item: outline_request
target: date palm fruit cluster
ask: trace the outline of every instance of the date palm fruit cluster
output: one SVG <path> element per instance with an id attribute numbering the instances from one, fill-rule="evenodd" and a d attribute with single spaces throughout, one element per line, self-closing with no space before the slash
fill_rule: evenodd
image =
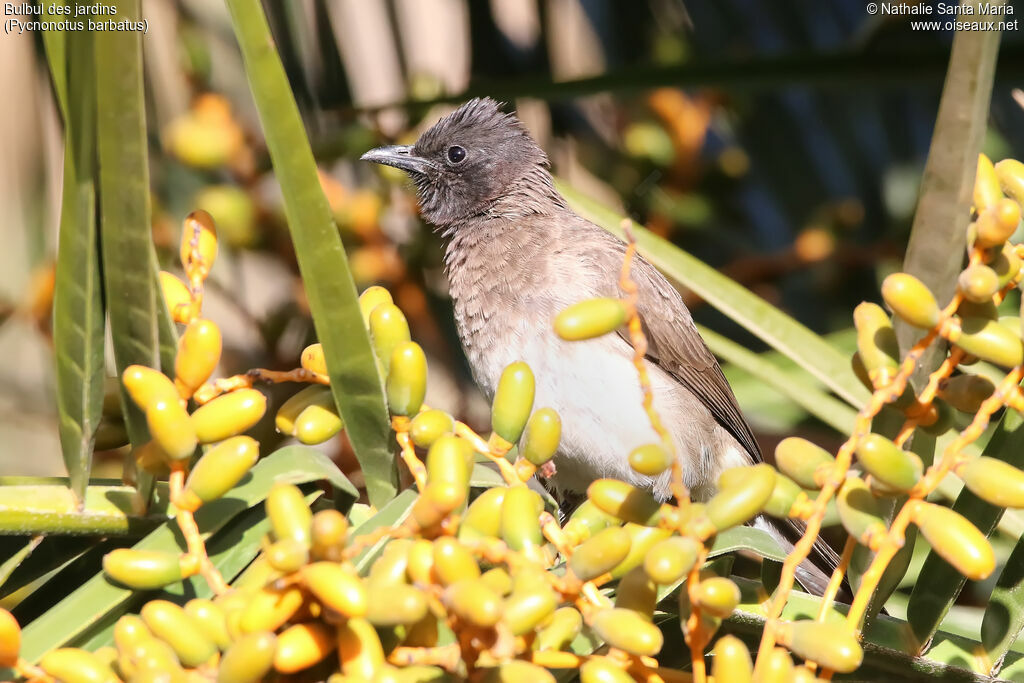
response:
<path id="1" fill-rule="evenodd" d="M 863 656 L 858 636 L 867 601 L 912 522 L 943 557 L 970 579 L 991 574 L 995 561 L 987 539 L 966 518 L 923 499 L 950 470 L 977 495 L 999 506 L 1024 506 L 1024 474 L 1003 461 L 965 456 L 962 448 L 979 435 L 993 412 L 1004 405 L 1024 410 L 1018 384 L 1024 373 L 1020 321 L 999 318 L 995 306 L 1021 279 L 1019 251 L 1006 243 L 1020 218 L 1016 200 L 1024 198 L 1024 164 L 981 160 L 968 262 L 952 304 L 941 310 L 926 286 L 907 274 L 892 275 L 883 284 L 883 299 L 899 318 L 926 331 L 923 339 L 900 360 L 890 318 L 880 306 L 866 303 L 857 308 L 858 351 L 853 364 L 873 393 L 852 435 L 835 456 L 800 438 L 785 439 L 775 452 L 779 471 L 766 464 L 729 469 L 720 476 L 717 494 L 705 503 L 690 502 L 672 446 L 651 404 L 643 357 L 646 347 L 629 273 L 630 245 L 620 284 L 626 296 L 580 302 L 556 316 L 554 330 L 567 340 L 587 340 L 628 326 L 652 431 L 662 437 L 627 454 L 632 468 L 648 477 L 671 471 L 674 499 L 661 503 L 644 490 L 611 478 L 593 482 L 582 505 L 561 525 L 550 501 L 529 481 L 558 450 L 562 424 L 556 410 L 534 404 L 534 374 L 524 362 L 510 364 L 500 379 L 492 407 L 492 434 L 485 439 L 444 411 L 424 405 L 428 364 L 401 311 L 383 288 L 371 287 L 359 297 L 402 458 L 419 493 L 404 519 L 365 535 L 352 534 L 348 519 L 335 509 L 311 509 L 302 490 L 277 482 L 265 500 L 270 529 L 259 557 L 230 587 L 207 559 L 192 513 L 234 486 L 258 457 L 258 443 L 241 434 L 265 412 L 263 396 L 251 388 L 251 378 L 311 382 L 277 410 L 277 428 L 305 443 L 321 442 L 345 428 L 330 397 L 323 351 L 317 344 L 303 351 L 300 369 L 276 376 L 263 370 L 210 383 L 221 350 L 216 325 L 200 318 L 202 285 L 217 252 L 212 220 L 201 212 L 187 218 L 181 256 L 189 284 L 162 273 L 165 296 L 173 318 L 184 326 L 172 380 L 150 368 L 130 367 L 123 376 L 126 391 L 145 414 L 153 440 L 136 453 L 141 468 L 169 472 L 171 496 L 188 550 L 179 556 L 117 549 L 104 560 L 109 577 L 135 590 L 158 589 L 198 573 L 209 582 L 215 597 L 184 602 L 154 599 L 116 623 L 113 646 L 93 652 L 67 647 L 45 654 L 37 668 L 18 659 L 20 631 L 12 616 L 0 610 L 0 663 L 36 680 L 93 681 L 324 679 L 331 681 L 554 681 L 550 669 L 577 669 L 583 683 L 706 680 L 705 652 L 710 646 L 714 680 L 732 682 L 814 680 L 813 669 L 794 661 L 793 654 L 822 672 L 857 670 Z M 822 525 L 839 524 L 876 553 L 845 619 L 825 600 L 818 620 L 786 621 L 780 618 L 795 572 Z M 809 530 L 784 564 L 778 588 L 766 604 L 708 566 L 710 540 L 760 514 L 802 519 Z M 938 462 L 928 468 L 903 446 L 916 429 L 948 429 L 953 408 L 976 416 Z M 768 617 L 756 663 L 743 642 L 730 634 L 712 641 L 721 624 L 743 602 Z M 906 385 L 919 356 L 939 336 L 953 344 L 950 354 L 917 396 Z M 691 652 L 692 674 L 664 668 L 657 661 L 668 628 L 681 628 Z M 870 420 L 887 403 L 904 410 L 907 424 L 894 439 L 870 432 Z M 1012 370 L 997 387 L 968 371 L 977 358 Z M 485 465 L 497 469 L 503 484 L 474 487 L 474 469 Z M 678 626 L 654 622 L 655 611 L 672 594 Z M 892 522 L 883 514 L 883 498 L 906 498 Z M 206 452 L 190 465 L 200 444 Z"/>

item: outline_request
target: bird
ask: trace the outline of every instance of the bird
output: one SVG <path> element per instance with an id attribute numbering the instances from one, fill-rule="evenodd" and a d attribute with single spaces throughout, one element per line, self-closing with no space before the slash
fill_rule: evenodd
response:
<path id="1" fill-rule="evenodd" d="M 552 329 L 556 314 L 581 300 L 621 296 L 619 278 L 627 243 L 575 213 L 554 185 L 547 156 L 514 114 L 505 113 L 499 103 L 487 97 L 472 99 L 437 121 L 411 145 L 389 145 L 367 151 L 360 159 L 405 170 L 415 187 L 421 216 L 440 233 L 457 331 L 475 381 L 490 401 L 503 371 L 510 363 L 525 361 L 535 374 L 535 406 L 553 407 L 561 417 L 563 432 L 548 485 L 563 497 L 579 496 L 596 479 L 613 478 L 647 489 L 662 501 L 670 496 L 670 470 L 650 478 L 631 469 L 627 455 L 639 446 L 659 440 L 643 407 L 642 389 L 633 360 L 634 350 L 626 330 L 584 341 L 564 341 Z M 761 450 L 716 359 L 703 340 L 678 290 L 647 260 L 637 254 L 630 273 L 638 288 L 637 309 L 648 344 L 645 362 L 656 408 L 670 435 L 690 494 L 698 502 L 712 497 L 719 474 L 729 468 L 763 462 Z M 839 557 L 829 546 L 818 542 L 814 555 L 798 567 L 797 578 L 808 591 L 821 595 Z M 762 517 L 754 520 L 788 550 L 800 532 L 794 523 Z"/>

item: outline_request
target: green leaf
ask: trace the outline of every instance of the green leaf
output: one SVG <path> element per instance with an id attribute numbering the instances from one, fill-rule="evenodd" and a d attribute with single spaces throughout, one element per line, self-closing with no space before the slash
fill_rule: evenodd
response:
<path id="1" fill-rule="evenodd" d="M 262 506 L 257 506 L 240 515 L 222 530 L 212 537 L 206 547 L 212 563 L 230 584 L 255 558 L 261 550 L 263 540 L 270 531 L 270 523 Z M 92 651 L 100 647 L 114 645 L 113 630 L 117 619 L 129 609 L 109 612 L 91 631 L 76 638 L 71 644 Z M 182 605 L 192 598 L 210 598 L 213 594 L 212 590 L 203 578 L 197 575 L 181 583 L 170 586 L 156 594 L 147 597 L 167 599 Z M 316 489 L 305 496 L 306 503 L 311 504 L 324 494 Z"/>
<path id="2" fill-rule="evenodd" d="M 0 588 L 6 592 L 6 583 L 14 572 L 31 554 L 40 544 L 43 540 L 43 536 L 34 536 L 21 543 L 22 547 L 17 551 L 10 555 L 0 566 Z"/>
<path id="3" fill-rule="evenodd" d="M 963 588 L 966 579 L 934 551 L 930 551 L 925 560 L 911 594 L 907 609 L 908 619 L 919 642 L 926 644 Z M 1005 412 L 992 437 L 983 451 L 984 455 L 1001 459 L 1017 467 L 1024 467 L 1024 417 L 1015 411 L 1010 410 Z M 964 487 L 951 508 L 964 516 L 986 535 L 990 536 L 1004 510 L 983 501 Z M 1024 611 L 1014 606 L 1012 620 L 1020 620 L 1024 625 Z M 1010 609 L 1011 605 L 1003 604 L 992 609 Z M 990 641 L 993 648 L 1004 647 Z"/>
<path id="4" fill-rule="evenodd" d="M 867 402 L 868 394 L 852 372 L 848 358 L 836 350 L 821 337 L 717 270 L 633 222 L 632 227 L 640 253 L 669 278 L 691 290 L 773 348 L 783 353 L 856 409 Z M 563 182 L 557 181 L 557 187 L 577 213 L 619 237 L 624 237 L 621 225 L 623 218 L 597 202 L 581 195 Z"/>
<path id="5" fill-rule="evenodd" d="M 63 459 L 70 478 L 71 489 L 80 502 L 84 497 L 91 467 L 95 432 L 101 417 L 104 376 L 104 312 L 96 220 L 94 124 L 96 115 L 96 102 L 93 87 L 92 35 L 87 32 L 71 32 L 66 39 L 70 59 L 63 61 L 65 37 L 50 35 L 47 41 L 55 87 L 65 114 L 64 171 L 54 306 L 54 343 L 55 347 L 58 423 Z"/>
<path id="6" fill-rule="evenodd" d="M 920 279 L 932 292 L 941 306 L 950 301 L 956 290 L 957 277 L 962 265 L 979 152 L 986 128 L 1001 32 L 961 30 L 955 35 L 908 246 L 902 270 Z M 924 386 L 930 373 L 939 366 L 946 354 L 946 344 L 940 343 L 931 346 L 919 361 L 910 382 L 918 391 Z M 901 352 L 906 353 L 922 336 L 921 331 L 898 319 L 894 323 Z"/>
<path id="7" fill-rule="evenodd" d="M 137 515 L 136 488 L 120 485 L 90 485 L 80 499 L 63 483 L 50 485 L 28 484 L 0 486 L 0 534 L 19 535 L 86 535 L 103 536 L 140 535 L 167 519 L 166 506 L 151 506 L 149 516 Z"/>
<path id="8" fill-rule="evenodd" d="M 1006 561 L 986 606 L 980 631 L 982 643 L 987 659 L 996 664 L 993 673 L 999 670 L 1004 656 L 1024 628 L 1024 541 L 1019 540 Z"/>
<path id="9" fill-rule="evenodd" d="M 281 186 L 286 215 L 319 340 L 323 346 L 333 394 L 365 478 L 369 501 L 379 508 L 394 496 L 396 489 L 395 457 L 391 446 L 388 413 L 370 342 L 359 311 L 356 289 L 350 273 L 342 244 L 321 186 L 309 142 L 259 0 L 228 0 L 228 5 L 277 178 Z"/>
<path id="10" fill-rule="evenodd" d="M 97 112 L 97 139 L 99 166 L 99 196 L 101 236 L 106 302 L 109 314 L 116 370 L 119 377 L 130 364 L 159 368 L 156 304 L 157 290 L 151 238 L 151 213 L 142 64 L 142 33 L 135 31 L 104 31 L 95 33 Z M 149 440 L 143 414 L 122 390 L 125 421 L 132 444 L 137 447 Z M 140 15 L 139 0 L 121 0 L 116 19 L 138 19 Z M 140 483 L 149 478 L 140 473 Z"/>
<path id="11" fill-rule="evenodd" d="M 857 413 L 846 404 L 834 398 L 810 382 L 804 381 L 793 372 L 785 370 L 727 338 L 701 326 L 699 330 L 711 351 L 724 360 L 747 371 L 822 421 L 842 433 L 847 434 L 852 431 Z"/>
<path id="12" fill-rule="evenodd" d="M 381 528 L 399 525 L 408 517 L 413 503 L 418 497 L 418 493 L 412 489 L 405 489 L 389 502 L 376 514 L 353 530 L 351 537 L 367 535 Z M 361 574 L 369 567 L 383 549 L 390 539 L 385 537 L 365 549 L 354 559 L 353 564 Z"/>
<path id="13" fill-rule="evenodd" d="M 43 41 L 58 106 L 65 121 L 69 119 L 68 102 L 67 46 L 68 34 L 64 31 L 48 29 L 43 31 Z M 42 4 L 46 13 L 52 15 L 51 8 L 59 4 L 64 6 L 65 1 L 46 0 Z M 85 84 L 89 83 L 91 79 L 86 79 Z"/>
<path id="14" fill-rule="evenodd" d="M 355 496 L 355 489 L 326 456 L 311 448 L 294 446 L 279 450 L 258 462 L 243 481 L 222 498 L 205 505 L 196 513 L 196 520 L 202 536 L 207 539 L 245 511 L 263 501 L 275 481 L 285 481 L 298 484 L 326 479 L 334 484 L 337 489 Z M 53 608 L 27 626 L 23 632 L 22 656 L 33 663 L 50 649 L 63 646 L 89 632 L 98 624 L 106 624 L 112 612 L 122 613 L 136 594 L 108 580 L 100 573 L 72 592 Z M 184 551 L 184 543 L 174 521 L 168 521 L 157 528 L 133 547 L 140 549 L 179 552 Z"/>
<path id="15" fill-rule="evenodd" d="M 781 562 L 785 560 L 787 554 L 770 534 L 764 530 L 748 526 L 734 527 L 716 535 L 712 546 L 709 551 L 708 559 L 742 550 L 750 551 L 764 558 Z"/>

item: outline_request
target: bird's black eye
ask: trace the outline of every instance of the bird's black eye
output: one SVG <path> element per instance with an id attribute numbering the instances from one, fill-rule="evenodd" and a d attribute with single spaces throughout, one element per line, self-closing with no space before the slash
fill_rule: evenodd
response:
<path id="1" fill-rule="evenodd" d="M 454 164 L 461 163 L 466 158 L 467 152 L 463 147 L 456 145 L 448 148 L 447 153 L 447 157 L 450 162 Z"/>

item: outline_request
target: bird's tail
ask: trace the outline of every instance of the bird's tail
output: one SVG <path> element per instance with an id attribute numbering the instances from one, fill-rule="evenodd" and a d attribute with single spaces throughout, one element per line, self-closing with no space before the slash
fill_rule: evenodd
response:
<path id="1" fill-rule="evenodd" d="M 796 579 L 808 592 L 817 596 L 823 595 L 832 575 L 840 560 L 836 551 L 821 538 L 816 538 L 811 554 L 796 568 Z M 771 534 L 787 554 L 791 552 L 804 531 L 804 523 L 794 520 L 781 520 L 762 515 L 754 520 L 753 525 Z M 838 600 L 848 602 L 851 598 L 849 587 L 845 580 L 837 596 Z"/>

